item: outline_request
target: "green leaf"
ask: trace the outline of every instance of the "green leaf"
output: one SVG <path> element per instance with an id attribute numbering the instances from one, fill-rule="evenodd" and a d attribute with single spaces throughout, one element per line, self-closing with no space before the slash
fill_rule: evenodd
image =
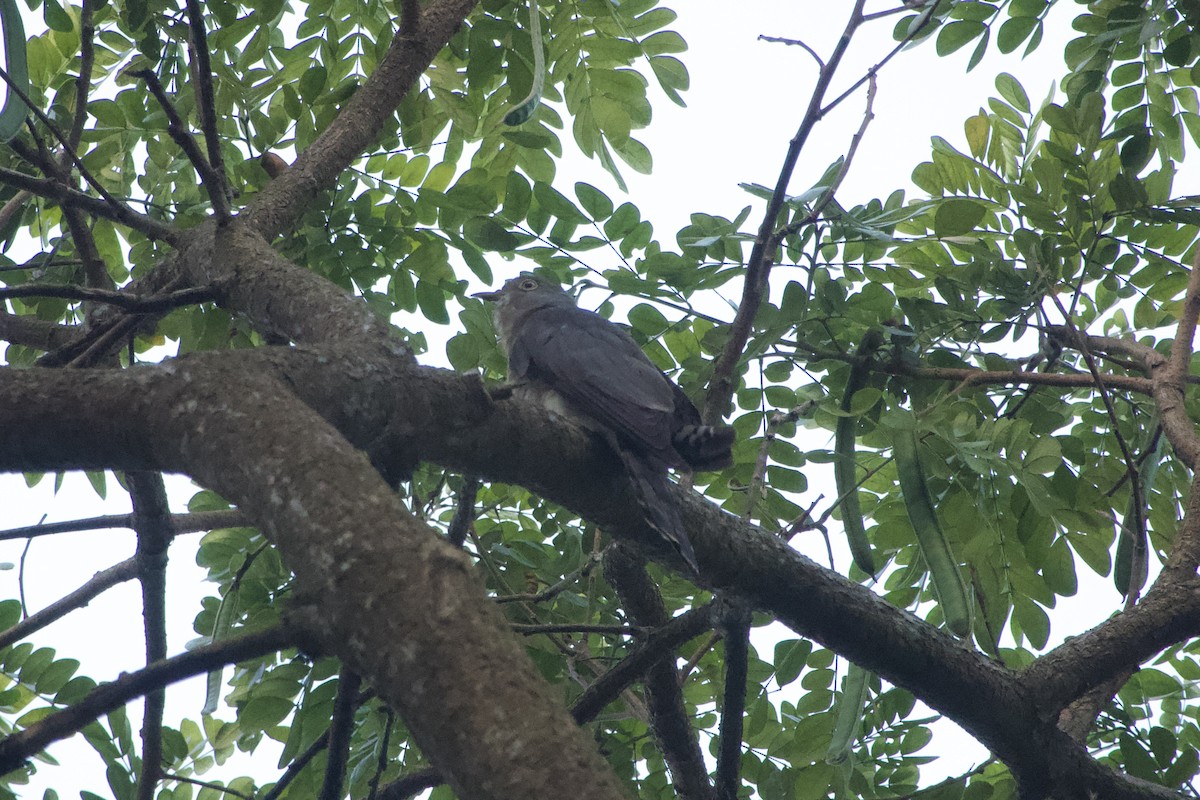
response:
<path id="1" fill-rule="evenodd" d="M 987 210 L 984 204 L 977 201 L 964 198 L 948 198 L 938 205 L 934 219 L 934 231 L 937 236 L 942 237 L 962 236 L 975 230 L 983 218 Z"/>
<path id="2" fill-rule="evenodd" d="M 481 249 L 487 251 L 512 251 L 520 245 L 520 238 L 503 227 L 490 217 L 475 217 L 468 220 L 463 226 L 463 233 L 467 240 Z"/>
<path id="3" fill-rule="evenodd" d="M 995 85 L 1002 98 L 1019 111 L 1026 114 L 1030 113 L 1030 104 L 1027 94 L 1018 80 L 1008 73 L 1000 73 L 995 80 Z"/>
<path id="4" fill-rule="evenodd" d="M 952 22 L 942 27 L 937 35 L 936 49 L 938 56 L 946 56 L 958 50 L 976 38 L 984 35 L 988 28 L 981 22 L 970 20 L 962 20 Z"/>
<path id="5" fill-rule="evenodd" d="M 42 0 L 44 21 L 51 30 L 68 33 L 74 31 L 74 21 L 57 0 Z"/>
<path id="6" fill-rule="evenodd" d="M 602 221 L 612 216 L 614 208 L 612 202 L 604 193 L 587 183 L 577 182 L 575 186 L 576 196 L 585 210 L 594 221 Z"/>

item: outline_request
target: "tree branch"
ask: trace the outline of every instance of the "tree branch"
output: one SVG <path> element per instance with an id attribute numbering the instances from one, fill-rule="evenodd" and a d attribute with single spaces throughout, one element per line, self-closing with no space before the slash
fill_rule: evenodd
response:
<path id="1" fill-rule="evenodd" d="M 98 686 L 77 704 L 44 718 L 25 729 L 0 740 L 0 776 L 20 767 L 25 761 L 51 744 L 78 732 L 102 714 L 110 712 L 153 690 L 221 666 L 262 656 L 292 645 L 294 634 L 287 626 L 280 625 L 268 629 L 203 647 L 156 663 L 138 671 L 122 675 L 118 680 Z"/>
<path id="2" fill-rule="evenodd" d="M 51 624 L 71 612 L 88 605 L 90 601 L 112 587 L 137 577 L 137 559 L 128 559 L 96 574 L 78 589 L 30 616 L 0 634 L 0 650 L 6 648 Z"/>
<path id="3" fill-rule="evenodd" d="M 268 241 L 290 227 L 317 194 L 332 187 L 342 172 L 379 138 L 383 130 L 393 124 L 394 110 L 474 7 L 478 0 L 435 0 L 424 8 L 417 21 L 414 16 L 415 4 L 402 5 L 405 25 L 375 70 L 347 102 L 336 118 L 284 173 L 267 184 L 245 212 L 251 224 Z"/>
<path id="4" fill-rule="evenodd" d="M 772 195 L 768 203 L 746 266 L 742 297 L 730 329 L 729 337 L 716 361 L 703 413 L 704 422 L 714 424 L 727 414 L 736 385 L 734 375 L 767 289 L 770 271 L 775 255 L 775 234 L 787 195 L 787 190 L 800 155 L 811 132 L 821 117 L 821 105 L 824 97 L 854 34 L 863 19 L 864 0 L 856 0 L 845 28 L 829 60 L 821 69 L 799 128 L 790 143 Z"/>
<path id="5" fill-rule="evenodd" d="M 13 298 L 48 297 L 83 302 L 96 302 L 109 304 L 133 313 L 157 313 L 171 310 L 188 305 L 214 301 L 219 294 L 213 287 L 205 286 L 179 290 L 155 296 L 145 296 L 131 295 L 124 292 L 73 285 L 55 284 L 22 284 L 22 285 L 0 288 L 0 300 Z"/>
<path id="6" fill-rule="evenodd" d="M 189 23 L 190 51 L 195 61 L 194 68 L 191 72 L 195 85 L 200 120 L 205 139 L 208 159 L 194 162 L 199 170 L 202 163 L 209 172 L 201 174 L 218 221 L 224 222 L 230 218 L 229 196 L 223 157 L 217 123 L 213 77 L 202 6 L 197 0 L 186 0 L 186 7 Z"/>
<path id="7" fill-rule="evenodd" d="M 329 729 L 328 744 L 329 755 L 319 800 L 342 800 L 345 781 L 351 736 L 353 732 L 355 711 L 357 710 L 359 690 L 362 682 L 360 676 L 343 667 L 339 675 L 338 690 L 335 699 L 332 721 Z"/>
<path id="8" fill-rule="evenodd" d="M 0 182 L 51 200 L 62 206 L 76 207 L 92 215 L 118 222 L 155 240 L 173 241 L 178 233 L 172 226 L 138 213 L 123 204 L 114 205 L 65 186 L 53 180 L 38 178 L 7 168 L 0 168 Z"/>
<path id="9" fill-rule="evenodd" d="M 706 800 L 712 797 L 712 786 L 696 732 L 692 729 L 673 659 L 663 658 L 647 667 L 644 682 L 652 731 L 670 771 L 675 788 L 682 798 L 690 800 Z M 661 630 L 671 623 L 661 596 L 646 570 L 644 559 L 631 548 L 618 542 L 607 549 L 604 558 L 604 576 L 616 590 L 622 606 L 634 624 Z"/>
<path id="10" fill-rule="evenodd" d="M 170 510 L 162 477 L 160 473 L 134 471 L 127 474 L 133 508 L 133 520 L 138 542 L 135 558 L 141 583 L 146 649 L 146 663 L 151 664 L 166 658 L 167 648 L 166 621 L 166 581 L 167 549 L 175 533 L 170 526 Z M 161 775 L 163 746 L 162 727 L 165 704 L 165 689 L 157 689 L 146 694 L 141 733 L 143 750 L 141 774 L 138 781 L 137 800 L 152 800 Z"/>

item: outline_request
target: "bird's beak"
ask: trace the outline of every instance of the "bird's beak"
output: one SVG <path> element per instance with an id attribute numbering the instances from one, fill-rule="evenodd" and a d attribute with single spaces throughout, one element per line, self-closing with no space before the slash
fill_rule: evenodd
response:
<path id="1" fill-rule="evenodd" d="M 470 296 L 487 301 L 495 301 L 499 300 L 501 296 L 501 292 L 499 290 L 493 291 L 476 293 Z"/>

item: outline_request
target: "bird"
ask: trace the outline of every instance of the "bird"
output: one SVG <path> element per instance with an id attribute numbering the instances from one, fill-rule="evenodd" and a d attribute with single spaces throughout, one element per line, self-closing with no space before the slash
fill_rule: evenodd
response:
<path id="1" fill-rule="evenodd" d="M 700 574 L 695 554 L 669 487 L 668 470 L 718 470 L 732 463 L 733 428 L 703 424 L 699 411 L 680 387 L 654 365 L 624 328 L 577 305 L 575 299 L 551 279 L 534 273 L 524 273 L 505 282 L 501 289 L 473 295 L 493 304 L 493 318 L 502 349 L 508 357 L 508 379 L 517 397 L 538 404 L 602 436 L 619 457 L 628 474 L 646 523 L 668 541 L 695 573 Z"/>

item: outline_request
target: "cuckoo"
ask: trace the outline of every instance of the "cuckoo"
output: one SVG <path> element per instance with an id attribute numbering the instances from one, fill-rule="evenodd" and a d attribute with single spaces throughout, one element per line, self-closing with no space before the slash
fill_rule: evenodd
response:
<path id="1" fill-rule="evenodd" d="M 698 572 L 695 556 L 669 487 L 668 470 L 714 470 L 729 465 L 734 434 L 732 428 L 703 425 L 699 412 L 682 390 L 651 362 L 624 328 L 577 306 L 573 297 L 545 278 L 527 272 L 506 282 L 500 290 L 474 295 L 494 303 L 494 323 L 508 360 L 508 378 L 517 394 L 578 422 L 582 427 L 600 434 L 619 456 L 627 472 L 647 524 L 670 542 L 692 569 Z"/>

